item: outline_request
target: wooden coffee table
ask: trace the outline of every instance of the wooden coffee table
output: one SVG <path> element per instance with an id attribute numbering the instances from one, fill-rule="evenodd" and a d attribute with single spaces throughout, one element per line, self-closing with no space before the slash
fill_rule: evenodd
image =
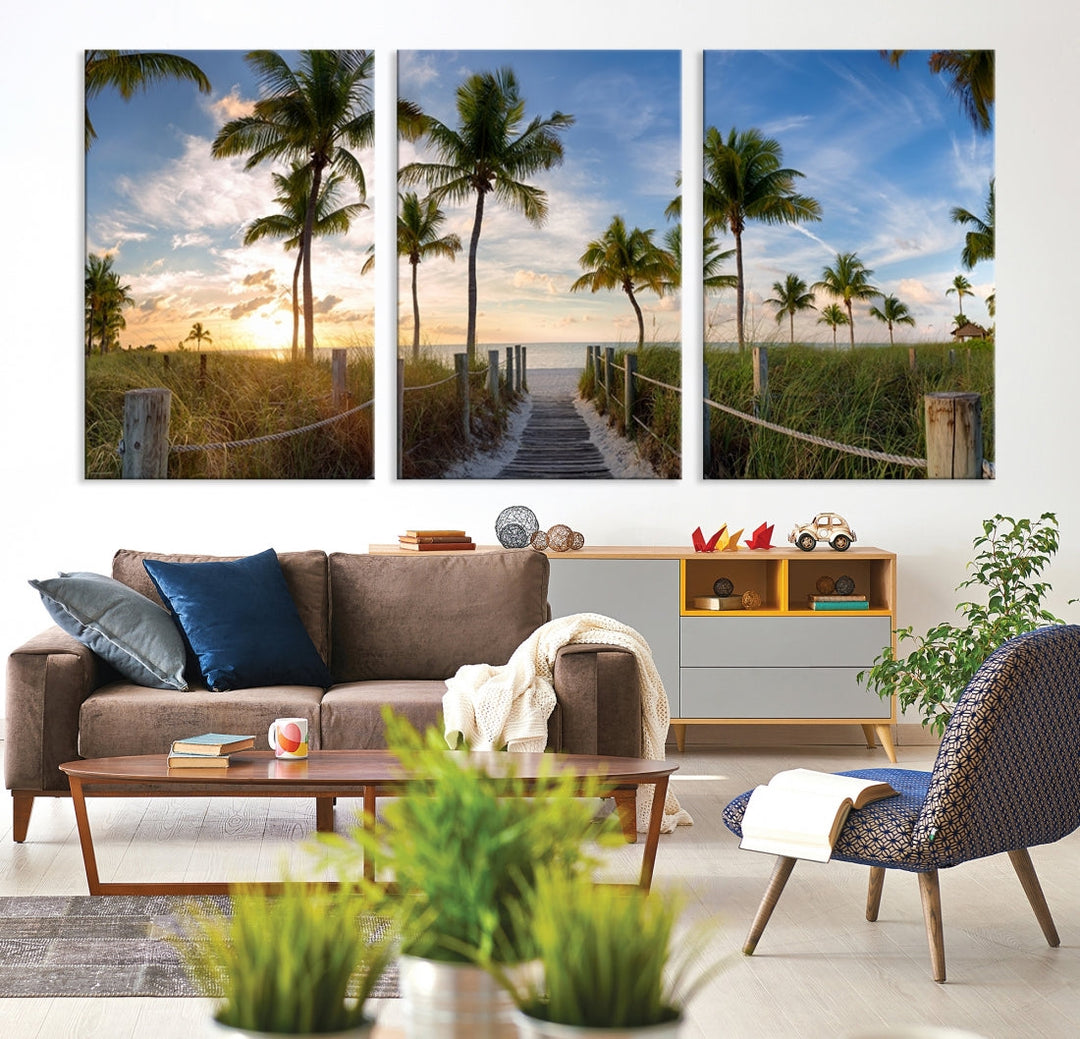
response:
<path id="1" fill-rule="evenodd" d="M 334 800 L 338 797 L 362 797 L 365 820 L 374 820 L 376 797 L 406 794 L 408 786 L 424 777 L 408 771 L 393 753 L 385 750 L 314 750 L 306 761 L 277 760 L 270 751 L 249 751 L 233 754 L 228 768 L 200 768 L 168 769 L 166 754 L 76 760 L 59 766 L 69 779 L 90 894 L 229 894 L 229 882 L 100 882 L 86 804 L 86 797 L 315 797 L 317 830 L 332 831 Z M 558 772 L 582 778 L 601 776 L 615 799 L 625 837 L 632 842 L 636 839 L 635 795 L 638 785 L 653 785 L 654 794 L 639 880 L 639 887 L 650 889 L 669 777 L 679 766 L 665 762 L 602 756 L 492 752 L 470 752 L 469 757 L 493 776 L 503 775 L 511 764 L 517 777 L 530 783 L 555 766 Z M 374 863 L 365 857 L 364 874 L 374 878 Z"/>

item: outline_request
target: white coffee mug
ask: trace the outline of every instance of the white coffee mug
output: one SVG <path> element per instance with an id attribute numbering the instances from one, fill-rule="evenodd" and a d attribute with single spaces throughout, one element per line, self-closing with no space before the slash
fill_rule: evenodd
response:
<path id="1" fill-rule="evenodd" d="M 306 718 L 294 717 L 296 718 L 278 718 L 270 726 L 268 732 L 268 743 L 275 752 L 276 758 L 293 760 L 308 758 L 308 722 Z"/>

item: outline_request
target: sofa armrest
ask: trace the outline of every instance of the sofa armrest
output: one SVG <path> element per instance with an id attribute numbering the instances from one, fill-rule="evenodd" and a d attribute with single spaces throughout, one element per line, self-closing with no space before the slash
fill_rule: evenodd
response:
<path id="1" fill-rule="evenodd" d="M 5 765 L 6 786 L 10 789 L 33 790 L 67 790 L 67 777 L 59 771 L 58 764 L 78 758 L 79 706 L 102 680 L 104 665 L 92 651 L 54 625 L 9 654 L 7 663 Z"/>
<path id="2" fill-rule="evenodd" d="M 640 757 L 642 744 L 641 699 L 636 659 L 631 652 L 614 646 L 582 643 L 562 646 L 556 655 L 553 680 L 557 700 L 561 735 L 560 745 L 553 749 L 569 753 Z"/>

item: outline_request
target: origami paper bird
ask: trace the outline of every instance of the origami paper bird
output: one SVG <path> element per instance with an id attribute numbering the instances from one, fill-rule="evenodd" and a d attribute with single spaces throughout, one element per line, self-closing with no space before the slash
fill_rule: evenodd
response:
<path id="1" fill-rule="evenodd" d="M 721 550 L 724 551 L 739 551 L 739 540 L 744 528 L 740 528 L 739 530 L 732 533 L 728 536 L 726 541 Z"/>
<path id="2" fill-rule="evenodd" d="M 767 549 L 771 548 L 771 540 L 774 528 L 774 525 L 768 525 L 762 522 L 754 531 L 750 539 L 747 539 L 745 543 L 750 549 Z"/>
<path id="3" fill-rule="evenodd" d="M 711 553 L 717 550 L 717 544 L 726 530 L 726 523 L 706 542 L 700 526 L 693 531 L 691 536 L 693 545 L 696 552 L 706 552 Z"/>

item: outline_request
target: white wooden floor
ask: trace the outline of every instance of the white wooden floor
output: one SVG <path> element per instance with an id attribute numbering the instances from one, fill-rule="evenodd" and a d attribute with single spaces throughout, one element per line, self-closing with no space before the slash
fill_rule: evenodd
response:
<path id="1" fill-rule="evenodd" d="M 1005 856 L 944 870 L 941 883 L 948 979 L 943 987 L 932 983 L 916 880 L 910 874 L 888 874 L 878 923 L 863 919 L 867 869 L 842 863 L 799 863 L 753 958 L 742 957 L 738 950 L 771 870 L 772 857 L 741 851 L 721 823 L 721 811 L 732 796 L 796 764 L 830 771 L 885 765 L 883 753 L 852 746 L 745 749 L 696 745 L 678 758 L 675 789 L 696 824 L 661 838 L 654 886 L 683 890 L 688 901 L 686 923 L 706 916 L 715 925 L 715 950 L 729 961 L 726 971 L 692 1004 L 682 1039 L 798 1037 L 829 1039 L 881 1036 L 902 1025 L 952 1026 L 992 1039 L 1076 1036 L 1080 1031 L 1080 834 L 1032 853 L 1062 940 L 1060 949 L 1048 948 Z M 304 801 L 102 799 L 90 805 L 102 878 L 274 879 L 282 861 L 303 862 L 301 843 L 314 827 L 314 806 Z M 0 1037 L 194 1038 L 217 1035 L 209 1023 L 210 1003 L 195 999 L 0 999 Z M 26 844 L 12 844 L 10 798 L 5 791 L 0 799 L 0 895 L 78 894 L 86 891 L 71 804 L 64 798 L 36 802 Z M 629 846 L 614 853 L 605 869 L 612 877 L 634 879 L 641 846 Z M 928 768 L 933 748 L 900 748 L 901 767 Z M 378 1010 L 381 1025 L 393 1026 L 400 1004 L 389 999 Z"/>

